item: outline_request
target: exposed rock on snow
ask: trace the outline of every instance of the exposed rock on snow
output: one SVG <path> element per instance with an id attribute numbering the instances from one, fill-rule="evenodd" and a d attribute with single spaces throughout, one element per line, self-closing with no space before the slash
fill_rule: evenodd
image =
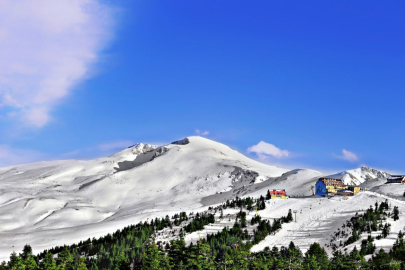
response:
<path id="1" fill-rule="evenodd" d="M 170 144 L 181 145 L 185 145 L 189 143 L 189 139 L 187 138 L 184 139 L 175 141 Z"/>

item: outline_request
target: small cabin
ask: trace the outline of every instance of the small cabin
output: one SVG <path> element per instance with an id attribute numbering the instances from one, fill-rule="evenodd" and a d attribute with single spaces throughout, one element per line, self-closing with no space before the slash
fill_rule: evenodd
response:
<path id="1" fill-rule="evenodd" d="M 385 183 L 399 183 L 404 184 L 405 182 L 405 175 L 391 175 L 391 176 L 387 178 L 387 182 Z"/>
<path id="2" fill-rule="evenodd" d="M 285 189 L 271 189 L 271 190 L 269 189 L 268 191 L 271 197 L 269 198 L 274 199 L 288 199 L 288 197 L 286 193 Z"/>
<path id="3" fill-rule="evenodd" d="M 271 189 L 273 190 L 269 190 L 270 195 L 274 195 L 285 196 L 287 195 L 285 190 L 283 189 Z"/>
<path id="4" fill-rule="evenodd" d="M 316 182 L 315 189 L 315 195 L 321 196 L 332 195 L 336 194 L 338 190 L 343 189 L 345 189 L 345 185 L 343 184 L 342 180 L 338 179 L 322 178 L 321 178 Z"/>

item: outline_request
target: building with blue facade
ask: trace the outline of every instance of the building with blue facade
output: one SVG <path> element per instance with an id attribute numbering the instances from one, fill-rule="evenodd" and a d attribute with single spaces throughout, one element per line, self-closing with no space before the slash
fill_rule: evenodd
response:
<path id="1" fill-rule="evenodd" d="M 316 182 L 315 189 L 315 195 L 320 196 L 325 196 L 329 193 L 328 192 L 326 188 L 326 184 L 320 179 Z"/>
<path id="2" fill-rule="evenodd" d="M 338 190 L 340 190 L 345 189 L 345 185 L 343 184 L 342 180 L 338 179 L 324 178 L 320 178 L 317 182 L 315 186 L 315 195 L 319 196 L 336 195 Z"/>

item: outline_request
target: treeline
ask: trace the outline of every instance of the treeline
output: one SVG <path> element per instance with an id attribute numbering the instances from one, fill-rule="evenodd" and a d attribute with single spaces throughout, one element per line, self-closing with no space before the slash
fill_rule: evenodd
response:
<path id="1" fill-rule="evenodd" d="M 255 253 L 250 252 L 252 246 L 262 241 L 269 235 L 274 234 L 286 223 L 293 221 L 291 210 L 284 216 L 271 222 L 256 215 L 252 218 L 250 222 L 254 229 L 249 232 L 247 227 L 246 212 L 242 211 L 244 207 L 248 210 L 263 203 L 265 208 L 264 197 L 255 200 L 251 198 L 241 199 L 237 198 L 222 205 L 224 208 L 228 207 L 241 208 L 232 227 L 225 227 L 222 231 L 212 234 L 194 244 L 186 245 L 181 229 L 179 239 L 172 240 L 164 245 L 160 242 L 155 243 L 155 237 L 163 229 L 173 229 L 173 225 L 180 226 L 182 222 L 190 220 L 184 211 L 171 217 L 153 219 L 149 222 L 141 222 L 100 238 L 89 239 L 73 245 L 52 248 L 34 256 L 30 246 L 26 245 L 20 254 L 12 253 L 8 263 L 3 262 L 0 266 L 0 270 L 23 269 L 35 270 L 40 269 L 54 270 L 87 269 L 97 270 L 112 269 L 116 270 L 123 269 L 317 269 L 405 269 L 405 241 L 401 231 L 392 249 L 388 253 L 382 249 L 375 253 L 376 248 L 372 237 L 363 240 L 359 251 L 356 246 L 351 253 L 335 250 L 332 258 L 328 257 L 324 249 L 317 243 L 312 244 L 304 255 L 292 241 L 288 247 L 268 248 L 261 252 Z M 396 220 L 400 217 L 397 206 L 392 212 L 388 212 L 388 200 L 369 208 L 364 214 L 357 214 L 345 224 L 359 236 L 364 232 L 382 230 L 382 236 L 389 232 L 382 223 L 388 216 Z M 183 227 L 186 232 L 191 232 L 203 229 L 205 225 L 215 222 L 214 214 L 197 213 L 192 221 Z M 369 261 L 365 260 L 365 255 L 374 254 Z"/>
<path id="2" fill-rule="evenodd" d="M 231 229 L 225 228 L 220 232 L 207 236 L 206 240 L 199 241 L 196 245 L 191 244 L 186 248 L 182 234 L 179 240 L 174 240 L 164 246 L 155 244 L 153 239 L 158 230 L 171 227 L 172 223 L 169 217 L 154 220 L 127 227 L 112 234 L 97 239 L 93 238 L 70 246 L 56 247 L 34 256 L 30 247 L 26 246 L 21 254 L 12 254 L 8 263 L 3 262 L 0 269 L 48 269 L 52 270 L 73 269 L 170 269 L 183 269 L 201 269 L 198 265 L 207 262 L 219 265 L 229 263 L 229 258 L 241 251 L 249 251 L 252 246 L 264 239 L 267 235 L 275 232 L 280 229 L 283 222 L 288 222 L 289 218 L 274 219 L 272 226 L 267 220 L 260 220 L 256 230 L 250 235 L 246 229 L 246 212 L 240 211 L 234 225 Z M 214 215 L 197 214 L 190 228 L 201 226 L 201 224 L 214 221 Z M 173 217 L 175 220 L 186 219 L 184 213 Z M 178 254 L 182 254 L 182 260 L 175 259 Z M 203 258 L 204 254 L 212 259 Z"/>
<path id="3" fill-rule="evenodd" d="M 225 229 L 221 232 L 210 236 L 205 240 L 201 240 L 194 245 L 186 246 L 183 238 L 171 241 L 169 250 L 159 249 L 155 244 L 150 244 L 146 253 L 137 269 L 256 269 L 270 269 L 274 270 L 283 269 L 327 270 L 362 269 L 405 269 L 405 241 L 401 231 L 392 249 L 388 252 L 381 249 L 367 261 L 362 253 L 355 248 L 349 253 L 339 251 L 335 251 L 330 259 L 325 250 L 317 243 L 312 244 L 304 256 L 299 248 L 295 246 L 292 241 L 288 247 L 281 247 L 279 250 L 277 247 L 267 248 L 264 251 L 256 253 L 251 253 L 250 249 L 256 241 L 249 242 L 234 240 L 234 237 L 241 239 L 245 233 L 236 224 L 231 230 Z"/>
<path id="4" fill-rule="evenodd" d="M 218 261 L 218 256 L 211 247 L 210 240 L 202 240 L 194 245 L 186 246 L 183 236 L 178 240 L 171 241 L 170 248 L 165 250 L 152 243 L 148 244 L 141 261 L 138 265 L 134 265 L 133 269 L 163 269 L 167 270 L 178 269 L 255 269 L 282 270 L 293 269 L 316 270 L 385 269 L 405 269 L 405 242 L 401 231 L 392 249 L 388 252 L 381 249 L 367 261 L 356 247 L 349 253 L 336 250 L 330 259 L 325 250 L 317 243 L 313 243 L 305 254 L 291 242 L 288 247 L 280 247 L 266 248 L 262 251 L 257 253 L 251 253 L 248 245 L 239 245 L 229 246 L 228 251 Z M 58 263 L 57 267 L 48 252 L 46 256 L 46 264 L 38 268 L 29 246 L 25 246 L 23 252 L 7 264 L 0 265 L 0 270 L 9 269 L 87 269 L 83 259 L 77 260 L 79 264 L 73 265 L 69 263 L 71 256 L 64 257 L 58 261 L 66 264 Z M 120 265 L 114 265 L 107 269 L 131 269 L 131 267 Z"/>
<path id="5" fill-rule="evenodd" d="M 160 230 L 167 228 L 172 228 L 173 225 L 168 215 L 164 218 L 160 219 L 159 218 L 153 219 L 149 222 L 141 222 L 135 225 L 129 226 L 103 237 L 90 239 L 68 246 L 61 246 L 52 248 L 44 251 L 35 256 L 25 250 L 31 250 L 30 246 L 25 247 L 23 253 L 19 254 L 12 253 L 8 263 L 3 262 L 0 269 L 48 269 L 52 270 L 75 269 L 130 269 L 130 265 L 140 264 L 150 242 L 152 237 Z M 181 213 L 177 218 L 173 218 L 178 221 L 187 219 L 185 214 Z"/>

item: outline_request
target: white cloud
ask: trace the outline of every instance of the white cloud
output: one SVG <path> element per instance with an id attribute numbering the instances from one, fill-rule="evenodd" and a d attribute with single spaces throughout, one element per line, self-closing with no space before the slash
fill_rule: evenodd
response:
<path id="1" fill-rule="evenodd" d="M 195 130 L 196 134 L 206 136 L 204 135 L 209 135 L 210 134 L 209 131 L 201 131 L 198 129 Z"/>
<path id="2" fill-rule="evenodd" d="M 11 115 L 10 110 L 25 123 L 34 126 L 41 127 L 48 123 L 51 118 L 50 113 L 57 104 L 72 91 L 72 87 L 90 75 L 91 65 L 95 63 L 101 51 L 111 37 L 113 22 L 112 16 L 114 12 L 112 8 L 95 0 L 40 0 L 36 1 L 28 0 L 0 0 L 0 108 L 6 108 L 4 115 Z"/>
<path id="3" fill-rule="evenodd" d="M 121 149 L 126 148 L 134 144 L 133 142 L 129 141 L 117 141 L 115 142 L 107 143 L 99 145 L 96 148 L 102 151 L 108 151 L 117 149 Z"/>
<path id="4" fill-rule="evenodd" d="M 290 152 L 286 150 L 282 150 L 274 145 L 263 141 L 260 141 L 258 144 L 250 147 L 246 150 L 250 153 L 256 153 L 260 159 L 265 159 L 269 157 L 270 156 L 278 158 L 288 157 L 290 156 Z"/>
<path id="5" fill-rule="evenodd" d="M 350 151 L 343 149 L 342 150 L 342 154 L 341 156 L 337 155 L 335 155 L 335 157 L 340 159 L 352 162 L 358 161 L 359 160 L 358 156 L 354 153 Z"/>
<path id="6" fill-rule="evenodd" d="M 2 144 L 0 144 L 0 167 L 10 166 L 13 165 L 22 164 L 43 160 L 45 157 L 42 153 L 35 151 L 24 149 L 14 149 L 6 145 Z"/>

